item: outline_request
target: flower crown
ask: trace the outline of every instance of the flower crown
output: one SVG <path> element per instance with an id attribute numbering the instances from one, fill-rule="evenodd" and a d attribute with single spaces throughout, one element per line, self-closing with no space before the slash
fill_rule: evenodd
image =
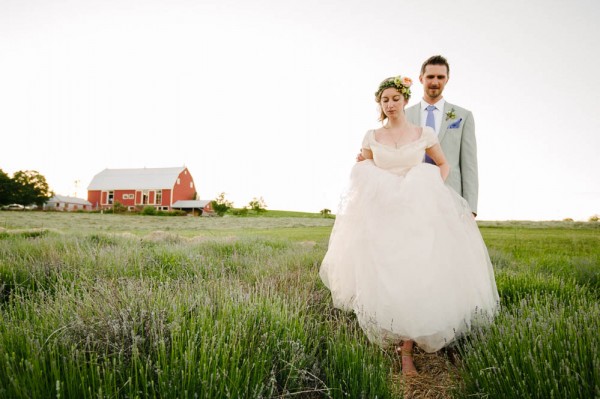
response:
<path id="1" fill-rule="evenodd" d="M 403 96 L 407 101 L 411 95 L 410 86 L 413 84 L 412 79 L 398 75 L 398 76 L 385 79 L 380 85 L 375 95 L 377 98 L 386 88 L 396 88 Z"/>

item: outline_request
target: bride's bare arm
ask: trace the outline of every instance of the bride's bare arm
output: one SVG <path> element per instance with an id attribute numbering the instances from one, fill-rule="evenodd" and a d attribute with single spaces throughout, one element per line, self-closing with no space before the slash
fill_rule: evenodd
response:
<path id="1" fill-rule="evenodd" d="M 440 169 L 441 177 L 445 181 L 449 173 L 450 169 L 444 154 L 439 143 L 431 147 L 426 150 L 427 155 L 429 155 Z"/>

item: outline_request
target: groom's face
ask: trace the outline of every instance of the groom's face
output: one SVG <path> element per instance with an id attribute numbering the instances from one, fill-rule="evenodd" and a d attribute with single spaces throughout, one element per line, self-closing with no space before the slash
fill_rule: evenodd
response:
<path id="1" fill-rule="evenodd" d="M 441 99 L 443 91 L 448 80 L 448 75 L 446 65 L 427 65 L 423 74 L 418 78 L 423 85 L 426 99 L 433 100 Z"/>

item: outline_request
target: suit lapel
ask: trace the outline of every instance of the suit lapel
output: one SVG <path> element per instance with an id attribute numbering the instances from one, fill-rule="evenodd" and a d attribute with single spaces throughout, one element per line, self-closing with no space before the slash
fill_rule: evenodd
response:
<path id="1" fill-rule="evenodd" d="M 448 127 L 453 121 L 445 116 L 452 109 L 453 105 L 447 102 L 445 102 L 442 118 L 441 126 L 438 137 L 438 141 L 441 143 L 447 131 Z"/>
<path id="2" fill-rule="evenodd" d="M 421 112 L 420 111 L 420 103 L 417 104 L 406 109 L 405 110 L 406 116 L 409 121 L 410 122 L 418 126 L 421 124 L 420 117 Z"/>

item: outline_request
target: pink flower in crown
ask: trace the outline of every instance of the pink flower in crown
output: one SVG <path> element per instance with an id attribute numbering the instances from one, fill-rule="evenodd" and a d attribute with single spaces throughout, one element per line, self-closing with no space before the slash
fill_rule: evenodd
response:
<path id="1" fill-rule="evenodd" d="M 411 81 L 413 80 L 408 77 L 402 77 L 401 80 L 402 85 L 406 87 L 410 87 L 411 86 L 413 82 Z"/>

